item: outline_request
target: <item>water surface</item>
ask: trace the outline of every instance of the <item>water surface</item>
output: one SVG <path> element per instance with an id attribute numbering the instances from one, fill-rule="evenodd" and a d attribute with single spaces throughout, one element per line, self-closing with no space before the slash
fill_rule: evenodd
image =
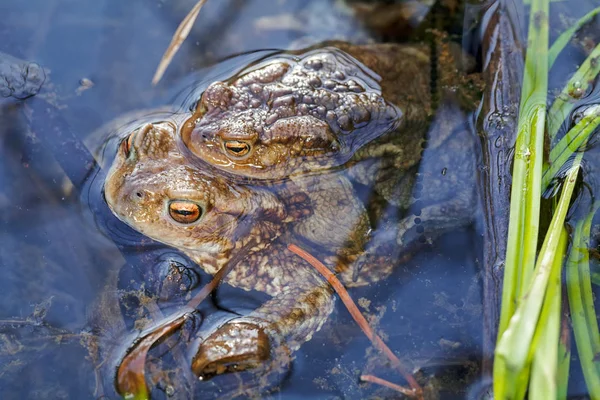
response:
<path id="1" fill-rule="evenodd" d="M 208 83 L 229 75 L 272 49 L 301 48 L 323 40 L 351 38 L 357 42 L 389 40 L 425 40 L 425 27 L 435 23 L 449 32 L 456 43 L 468 43 L 474 30 L 463 29 L 462 14 L 441 24 L 436 18 L 419 25 L 432 4 L 418 3 L 416 17 L 395 33 L 375 34 L 336 1 L 208 1 L 193 31 L 156 88 L 150 85 L 154 70 L 180 20 L 192 6 L 194 1 L 105 1 L 33 0 L 28 2 L 6 1 L 1 4 L 0 51 L 42 66 L 47 74 L 41 94 L 24 101 L 11 97 L 0 99 L 0 310 L 0 397 L 4 399 L 31 398 L 90 398 L 114 395 L 110 362 L 98 367 L 103 359 L 126 348 L 140 318 L 139 309 L 140 294 L 165 291 L 162 279 L 174 268 L 182 274 L 178 293 L 145 309 L 142 318 L 161 318 L 185 303 L 188 290 L 197 290 L 211 278 L 180 253 L 141 236 L 114 218 L 103 202 L 100 183 L 106 171 L 85 157 L 103 157 L 102 141 L 131 121 L 151 120 L 161 115 L 147 110 L 170 105 L 183 113 Z M 430 246 L 424 246 L 382 283 L 350 291 L 353 298 L 359 300 L 395 354 L 420 369 L 419 378 L 440 389 L 442 398 L 464 398 L 470 387 L 478 381 L 482 355 L 481 230 L 477 222 L 443 236 Z M 370 344 L 338 300 L 335 312 L 321 331 L 298 351 L 293 367 L 273 397 L 299 398 L 309 396 L 320 398 L 397 397 L 393 391 L 358 382 L 360 373 L 371 373 L 404 385 L 392 369 L 382 366 Z M 264 295 L 242 291 L 223 285 L 214 296 L 203 303 L 199 313 L 209 323 L 250 311 L 266 299 Z M 199 388 L 166 387 L 159 382 L 153 389 L 153 398 L 183 398 Z M 205 383 L 206 395 L 215 396 L 227 380 Z M 476 44 L 466 49 L 476 61 L 479 55 Z M 561 69 L 568 69 L 578 62 L 570 60 L 560 61 Z M 154 352 L 151 362 L 160 367 L 161 352 Z M 582 393 L 581 381 L 574 380 L 573 393 Z M 573 60 L 582 58 L 582 54 L 570 49 Z M 591 161 L 587 170 L 593 175 L 594 165 Z M 179 381 L 186 386 L 185 375 Z"/>

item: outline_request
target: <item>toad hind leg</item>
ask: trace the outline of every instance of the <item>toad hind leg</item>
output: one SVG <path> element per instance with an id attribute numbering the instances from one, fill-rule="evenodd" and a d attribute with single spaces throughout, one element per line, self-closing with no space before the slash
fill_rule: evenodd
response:
<path id="1" fill-rule="evenodd" d="M 236 372 L 252 368 L 264 369 L 266 373 L 278 366 L 283 366 L 289 363 L 291 353 L 299 348 L 301 344 L 311 339 L 313 334 L 320 329 L 333 309 L 334 303 L 333 291 L 326 282 L 310 287 L 292 287 L 286 289 L 247 316 L 231 320 L 220 327 L 202 343 L 192 363 L 192 368 L 195 374 L 206 379 L 218 374 L 229 372 Z"/>
<path id="2" fill-rule="evenodd" d="M 472 221 L 474 215 L 472 193 L 467 191 L 454 199 L 437 204 L 433 204 L 422 208 L 418 213 L 409 212 L 409 216 L 406 217 L 399 222 L 399 230 L 397 236 L 397 244 L 402 247 L 410 246 L 416 243 L 422 235 L 426 240 L 430 240 L 444 233 L 460 227 L 469 225 Z"/>

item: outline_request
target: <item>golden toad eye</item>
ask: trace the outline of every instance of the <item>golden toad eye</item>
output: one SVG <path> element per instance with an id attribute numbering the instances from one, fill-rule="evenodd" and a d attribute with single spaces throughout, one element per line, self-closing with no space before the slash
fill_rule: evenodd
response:
<path id="1" fill-rule="evenodd" d="M 200 218 L 202 214 L 202 210 L 200 206 L 194 202 L 182 200 L 175 200 L 170 202 L 168 207 L 169 211 L 169 215 L 176 221 L 183 224 L 188 224 L 192 223 L 196 221 Z"/>
<path id="2" fill-rule="evenodd" d="M 224 142 L 225 148 L 229 154 L 235 157 L 242 157 L 246 155 L 250 152 L 251 146 L 247 143 L 242 141 L 234 140 Z"/>

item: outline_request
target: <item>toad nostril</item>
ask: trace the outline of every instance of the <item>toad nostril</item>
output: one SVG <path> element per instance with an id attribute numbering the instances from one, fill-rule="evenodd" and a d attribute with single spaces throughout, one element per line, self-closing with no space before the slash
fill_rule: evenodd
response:
<path id="1" fill-rule="evenodd" d="M 131 192 L 127 194 L 125 200 L 129 203 L 133 205 L 138 205 L 144 201 L 144 195 L 143 191 L 139 191 L 135 192 Z"/>

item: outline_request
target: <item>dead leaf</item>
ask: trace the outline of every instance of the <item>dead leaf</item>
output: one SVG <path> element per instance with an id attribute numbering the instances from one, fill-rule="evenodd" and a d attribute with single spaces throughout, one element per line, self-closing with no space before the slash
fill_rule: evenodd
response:
<path id="1" fill-rule="evenodd" d="M 187 318 L 185 314 L 176 319 L 162 324 L 145 335 L 124 358 L 119 366 L 117 374 L 117 389 L 120 394 L 126 398 L 145 399 L 149 399 L 149 392 L 146 384 L 144 371 L 147 354 L 151 347 L 158 341 L 170 335 L 180 328 Z"/>
<path id="2" fill-rule="evenodd" d="M 152 80 L 152 84 L 155 85 L 159 82 L 171 61 L 178 50 L 187 37 L 202 7 L 207 0 L 200 0 L 192 9 L 181 22 L 173 36 L 172 40 L 160 61 L 154 76 Z"/>

